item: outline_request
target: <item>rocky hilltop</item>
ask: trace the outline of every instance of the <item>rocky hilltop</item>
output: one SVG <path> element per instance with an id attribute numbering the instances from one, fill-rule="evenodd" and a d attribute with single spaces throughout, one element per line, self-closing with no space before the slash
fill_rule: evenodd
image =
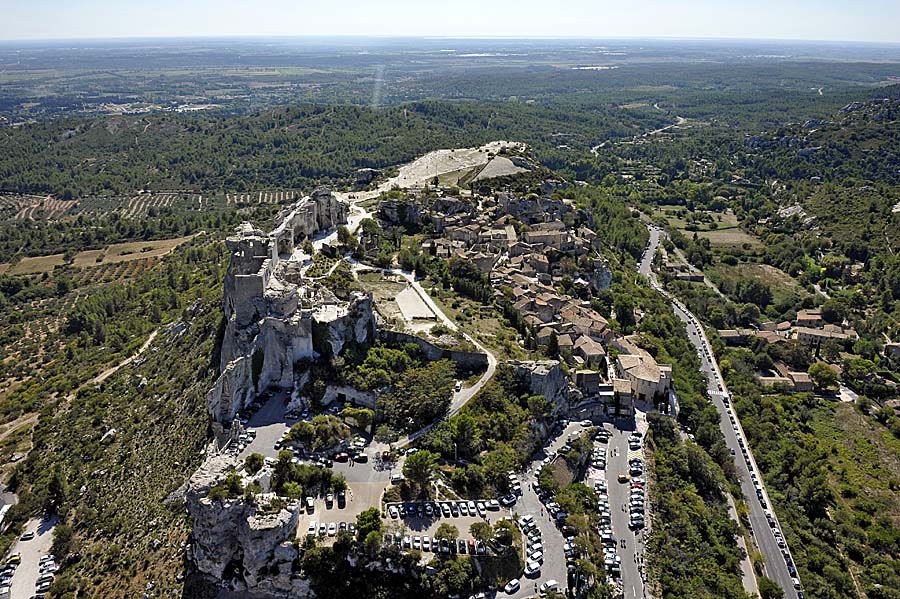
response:
<path id="1" fill-rule="evenodd" d="M 223 308 L 227 323 L 222 343 L 219 378 L 207 396 L 207 406 L 214 422 L 220 427 L 228 427 L 238 412 L 249 404 L 258 392 L 270 387 L 291 390 L 294 384 L 294 366 L 298 361 L 316 358 L 326 353 L 337 356 L 348 342 L 367 343 L 375 337 L 375 325 L 371 296 L 354 291 L 346 300 L 341 300 L 319 283 L 302 277 L 303 263 L 310 258 L 298 248 L 303 241 L 346 222 L 347 206 L 328 191 L 318 190 L 278 215 L 274 230 L 267 234 L 246 221 L 226 241 L 231 257 L 224 284 Z"/>
<path id="2" fill-rule="evenodd" d="M 238 469 L 237 459 L 224 455 L 217 455 L 209 458 L 190 480 L 186 497 L 187 509 L 194 523 L 191 556 L 196 569 L 220 583 L 225 583 L 235 591 L 261 593 L 271 597 L 311 595 L 307 581 L 292 574 L 294 560 L 299 556 L 294 542 L 299 516 L 299 503 L 280 499 L 270 494 L 256 495 L 251 502 L 243 497 L 220 499 L 209 498 L 211 489 L 224 481 L 227 474 Z"/>

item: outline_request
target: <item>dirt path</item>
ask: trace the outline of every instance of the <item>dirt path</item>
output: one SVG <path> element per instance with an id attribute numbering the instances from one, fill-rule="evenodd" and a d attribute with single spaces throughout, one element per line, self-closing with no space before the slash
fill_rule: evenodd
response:
<path id="1" fill-rule="evenodd" d="M 150 335 L 143 345 L 139 348 L 137 352 L 119 363 L 107 369 L 93 379 L 92 378 L 88 383 L 97 384 L 101 383 L 111 376 L 121 368 L 131 363 L 142 353 L 146 350 L 156 337 L 160 329 L 155 329 Z"/>
<path id="2" fill-rule="evenodd" d="M 9 436 L 24 426 L 33 426 L 37 421 L 38 417 L 38 413 L 29 413 L 21 416 L 15 420 L 7 424 L 0 434 L 0 443 L 4 442 L 7 438 Z"/>

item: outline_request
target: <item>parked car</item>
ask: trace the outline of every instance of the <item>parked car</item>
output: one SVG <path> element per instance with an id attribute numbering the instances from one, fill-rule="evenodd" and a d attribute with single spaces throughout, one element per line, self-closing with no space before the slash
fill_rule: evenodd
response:
<path id="1" fill-rule="evenodd" d="M 507 594 L 513 594 L 517 592 L 520 588 L 520 581 L 516 579 L 511 580 L 505 585 L 504 590 Z"/>

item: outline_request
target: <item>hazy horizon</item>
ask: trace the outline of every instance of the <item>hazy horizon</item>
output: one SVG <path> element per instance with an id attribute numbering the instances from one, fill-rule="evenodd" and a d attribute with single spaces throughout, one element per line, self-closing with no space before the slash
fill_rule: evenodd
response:
<path id="1" fill-rule="evenodd" d="M 36 0 L 3 7 L 0 41 L 11 42 L 128 39 L 197 38 L 335 37 L 437 37 L 470 39 L 630 39 L 772 41 L 799 42 L 900 44 L 900 3 L 883 0 L 861 0 L 852 4 L 842 0 L 798 0 L 791 2 L 768 0 L 737 4 L 721 0 L 649 0 L 632 6 L 601 0 L 573 0 L 551 4 L 535 0 L 499 0 L 490 4 L 472 0 L 459 0 L 451 5 L 402 0 L 384 0 L 378 3 L 338 0 L 325 4 L 276 0 L 261 4 L 244 0 L 160 0 L 156 2 L 95 0 Z"/>

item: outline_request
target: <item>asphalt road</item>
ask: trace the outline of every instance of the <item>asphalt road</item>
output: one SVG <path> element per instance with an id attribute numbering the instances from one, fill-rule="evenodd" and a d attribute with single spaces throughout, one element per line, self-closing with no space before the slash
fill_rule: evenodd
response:
<path id="1" fill-rule="evenodd" d="M 728 392 L 700 322 L 677 300 L 661 289 L 651 268 L 652 258 L 655 254 L 661 234 L 655 226 L 649 226 L 651 240 L 639 266 L 640 273 L 650 281 L 652 286 L 665 295 L 672 303 L 674 312 L 686 325 L 690 341 L 697 349 L 701 362 L 701 371 L 707 376 L 709 383 L 709 394 L 720 415 L 720 426 L 729 449 L 734 451 L 736 469 L 741 482 L 741 488 L 749 508 L 749 517 L 754 541 L 765 561 L 766 575 L 783 587 L 785 599 L 797 599 L 798 595 L 795 590 L 784 558 L 766 518 L 765 512 L 757 498 L 756 490 L 750 476 L 750 470 L 745 461 L 738 439 L 743 438 L 751 465 L 759 478 L 763 496 L 770 511 L 775 515 L 765 485 L 762 480 L 736 414 L 733 413 L 736 425 L 732 425 L 723 398 Z M 751 583 L 744 581 L 745 589 Z M 780 525 L 774 515 L 779 530 Z"/>
<path id="2" fill-rule="evenodd" d="M 579 432 L 584 429 L 577 423 L 569 423 L 559 435 L 551 439 L 541 451 L 537 453 L 522 478 L 522 495 L 512 510 L 519 516 L 529 514 L 533 516 L 542 534 L 544 561 L 539 575 L 530 579 L 521 576 L 520 581 L 522 585 L 519 591 L 511 596 L 502 591 L 498 591 L 498 597 L 510 597 L 514 599 L 522 599 L 536 595 L 535 588 L 548 580 L 555 579 L 559 584 L 560 591 L 564 592 L 567 586 L 567 570 L 564 549 L 565 539 L 548 514 L 533 488 L 533 484 L 542 465 L 542 461 L 548 453 L 559 451 L 571 434 Z"/>
<path id="3" fill-rule="evenodd" d="M 709 394 L 720 415 L 720 426 L 727 445 L 735 453 L 735 466 L 741 482 L 741 488 L 749 508 L 749 517 L 754 540 L 765 560 L 766 575 L 781 586 L 787 599 L 797 598 L 787 566 L 766 518 L 764 510 L 757 498 L 756 490 L 738 440 L 742 438 L 747 448 L 747 454 L 759 479 L 763 494 L 770 511 L 774 514 L 766 489 L 758 470 L 736 414 L 735 425 L 732 425 L 723 398 L 727 391 L 707 340 L 698 322 L 686 309 L 675 301 L 673 305 L 676 315 L 687 324 L 689 337 L 698 350 L 701 360 L 701 370 L 709 379 Z M 718 390 L 721 383 L 722 391 Z"/>
<path id="4" fill-rule="evenodd" d="M 616 549 L 621 561 L 621 581 L 624 599 L 643 599 L 644 595 L 643 579 L 639 570 L 636 556 L 644 556 L 643 531 L 632 531 L 629 527 L 629 515 L 628 506 L 630 499 L 630 483 L 618 483 L 618 476 L 629 472 L 628 460 L 634 457 L 643 457 L 643 451 L 629 453 L 628 437 L 637 429 L 634 419 L 617 419 L 614 427 L 609 425 L 603 427 L 611 433 L 607 446 L 607 467 L 606 472 L 613 534 L 619 543 Z M 649 512 L 645 511 L 645 520 L 650 521 Z M 646 431 L 646 425 L 640 427 L 642 434 Z"/>

